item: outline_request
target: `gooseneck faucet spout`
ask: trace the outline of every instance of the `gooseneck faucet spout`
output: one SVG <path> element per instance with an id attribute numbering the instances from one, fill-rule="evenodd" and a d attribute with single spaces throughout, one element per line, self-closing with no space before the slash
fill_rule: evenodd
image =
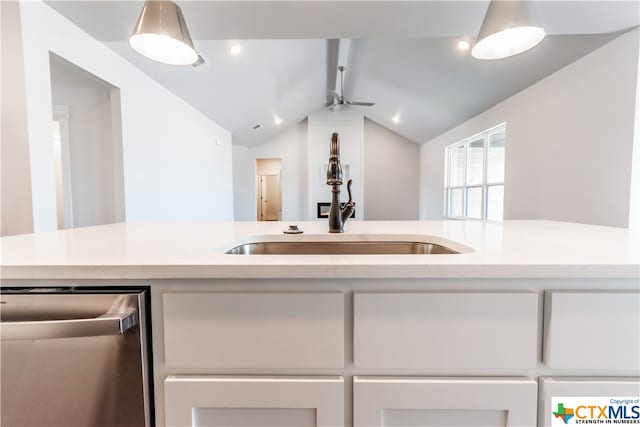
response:
<path id="1" fill-rule="evenodd" d="M 350 178 L 347 183 L 347 188 L 349 199 L 345 204 L 343 208 L 340 207 L 340 187 L 343 183 L 343 175 L 342 166 L 340 162 L 340 149 L 338 133 L 333 133 L 331 138 L 329 163 L 327 171 L 327 185 L 332 186 L 332 200 L 329 215 L 329 233 L 344 233 L 344 224 L 351 216 L 355 209 L 355 203 L 352 199 L 352 194 L 351 189 L 352 181 Z"/>

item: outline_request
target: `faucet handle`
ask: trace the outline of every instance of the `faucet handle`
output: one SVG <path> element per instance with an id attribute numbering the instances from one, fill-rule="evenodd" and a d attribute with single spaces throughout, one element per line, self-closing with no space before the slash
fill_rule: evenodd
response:
<path id="1" fill-rule="evenodd" d="M 351 189 L 352 181 L 350 178 L 347 183 L 347 188 L 349 199 L 344 205 L 342 209 L 341 216 L 343 224 L 351 217 L 355 210 L 355 202 L 353 202 Z"/>

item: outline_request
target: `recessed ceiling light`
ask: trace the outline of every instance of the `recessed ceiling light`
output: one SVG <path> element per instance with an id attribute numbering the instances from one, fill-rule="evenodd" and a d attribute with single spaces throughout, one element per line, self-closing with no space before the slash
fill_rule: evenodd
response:
<path id="1" fill-rule="evenodd" d="M 397 124 L 398 123 L 400 123 L 400 115 L 399 113 L 397 114 L 396 115 L 392 117 L 392 121 Z"/>
<path id="2" fill-rule="evenodd" d="M 457 44 L 458 49 L 462 51 L 465 51 L 469 49 L 470 48 L 470 44 L 468 41 L 464 40 L 460 40 Z"/>
<path id="3" fill-rule="evenodd" d="M 234 56 L 237 56 L 241 54 L 243 49 L 241 44 L 236 44 L 232 46 L 231 46 L 229 50 L 230 54 Z"/>
<path id="4" fill-rule="evenodd" d="M 274 124 L 276 125 L 280 125 L 282 122 L 283 121 L 282 118 L 278 117 L 279 116 L 274 116 Z"/>

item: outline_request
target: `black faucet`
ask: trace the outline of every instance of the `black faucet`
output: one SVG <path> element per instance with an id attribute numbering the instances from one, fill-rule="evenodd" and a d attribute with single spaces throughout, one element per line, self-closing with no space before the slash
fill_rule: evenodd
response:
<path id="1" fill-rule="evenodd" d="M 352 181 L 350 178 L 347 183 L 347 188 L 349 199 L 345 204 L 343 208 L 340 207 L 340 187 L 343 183 L 343 176 L 342 167 L 340 161 L 340 154 L 338 133 L 333 133 L 331 138 L 329 163 L 327 171 L 327 185 L 332 186 L 332 200 L 329 215 L 329 233 L 344 233 L 343 225 L 351 216 L 355 209 L 355 201 L 353 203 L 351 189 Z"/>

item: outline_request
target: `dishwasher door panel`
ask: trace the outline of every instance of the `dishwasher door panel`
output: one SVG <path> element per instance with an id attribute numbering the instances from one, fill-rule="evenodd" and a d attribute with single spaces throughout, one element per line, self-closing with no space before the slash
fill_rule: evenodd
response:
<path id="1" fill-rule="evenodd" d="M 64 338 L 32 339 L 3 339 L 0 348 L 1 415 L 0 424 L 4 427 L 70 427 L 74 426 L 117 427 L 140 427 L 148 425 L 148 404 L 146 396 L 146 382 L 145 340 L 141 338 L 141 329 L 139 323 L 121 334 Z M 10 329 L 12 321 L 41 322 L 45 325 L 52 317 L 63 322 L 62 316 L 37 314 L 28 295 L 24 300 L 30 308 L 28 315 L 22 314 L 18 315 L 3 308 L 11 304 L 14 295 L 1 295 L 7 304 L 0 308 L 3 312 L 0 336 L 4 327 Z M 88 309 L 75 309 L 76 317 L 88 318 L 99 317 L 103 307 L 94 312 Z M 65 304 L 87 301 L 86 295 L 79 299 L 64 301 Z"/>

